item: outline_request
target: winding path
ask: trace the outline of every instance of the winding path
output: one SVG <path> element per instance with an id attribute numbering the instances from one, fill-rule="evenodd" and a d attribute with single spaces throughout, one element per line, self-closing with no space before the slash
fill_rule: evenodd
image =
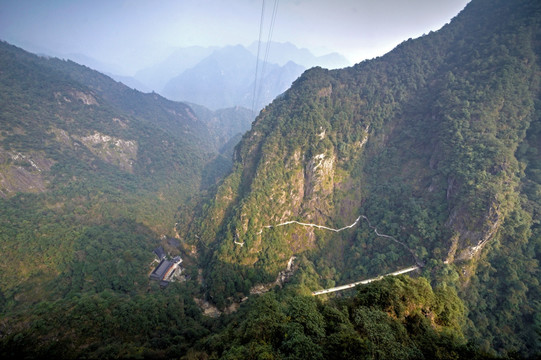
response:
<path id="1" fill-rule="evenodd" d="M 387 238 L 395 242 L 403 247 L 411 254 L 414 259 L 416 264 L 421 268 L 425 265 L 416 255 L 414 251 L 410 248 L 403 242 L 399 240 L 392 236 L 384 234 L 379 233 L 376 227 L 372 226 L 368 218 L 364 215 L 360 215 L 353 224 L 337 229 L 331 228 L 326 226 L 309 223 L 305 223 L 293 220 L 274 225 L 266 225 L 259 231 L 258 236 L 262 233 L 264 229 L 269 228 L 279 227 L 291 224 L 296 224 L 301 226 L 310 227 L 336 232 L 340 232 L 351 228 L 358 224 L 361 218 L 365 220 L 370 228 L 374 230 L 375 234 L 379 237 Z M 239 242 L 235 240 L 234 243 L 237 245 L 243 246 L 245 242 Z"/>
<path id="2" fill-rule="evenodd" d="M 311 294 L 315 296 L 319 295 L 349 289 L 361 284 L 367 284 L 374 281 L 380 280 L 386 276 L 394 276 L 418 270 L 424 267 L 425 263 L 418 259 L 414 251 L 403 242 L 389 235 L 379 233 L 376 227 L 372 226 L 368 218 L 361 214 L 352 224 L 338 229 L 331 228 L 326 226 L 309 223 L 304 223 L 297 221 L 289 221 L 274 225 L 268 225 L 263 227 L 258 234 L 261 234 L 265 228 L 279 227 L 291 224 L 296 224 L 302 226 L 311 227 L 336 232 L 340 232 L 351 228 L 358 224 L 361 218 L 365 220 L 370 228 L 373 229 L 375 234 L 379 237 L 383 237 L 391 240 L 402 246 L 411 254 L 415 261 L 416 265 L 411 267 L 399 270 L 395 272 L 383 275 L 373 278 L 323 290 L 315 291 Z M 235 240 L 235 244 L 242 246 L 245 244 Z M 288 269 L 291 265 L 292 258 L 288 264 Z"/>
<path id="3" fill-rule="evenodd" d="M 304 223 L 296 221 L 289 221 L 275 225 L 267 225 L 263 227 L 266 228 L 270 228 L 284 226 L 290 224 L 295 224 L 308 227 L 313 227 L 317 228 L 336 232 L 340 232 L 344 230 L 349 229 L 353 227 L 360 221 L 361 217 L 360 215 L 352 224 L 339 229 L 335 229 L 320 225 L 308 223 Z M 263 232 L 261 230 L 259 233 Z"/>
<path id="4" fill-rule="evenodd" d="M 424 263 L 418 259 L 414 251 L 408 247 L 405 243 L 399 240 L 392 236 L 384 234 L 379 233 L 376 227 L 372 226 L 368 218 L 364 215 L 360 215 L 353 224 L 337 229 L 331 228 L 326 226 L 309 223 L 304 223 L 297 221 L 289 221 L 285 222 L 275 225 L 268 225 L 264 226 L 262 230 L 260 230 L 258 234 L 262 233 L 263 229 L 268 228 L 280 227 L 291 224 L 296 224 L 302 226 L 310 227 L 314 227 L 320 229 L 336 232 L 340 232 L 351 228 L 358 224 L 361 218 L 365 220 L 370 228 L 374 230 L 375 234 L 379 237 L 387 238 L 395 242 L 405 248 L 413 257 L 416 263 L 419 267 L 423 267 Z M 245 244 L 235 241 L 235 244 L 243 246 Z"/>
<path id="5" fill-rule="evenodd" d="M 379 233 L 376 227 L 372 226 L 369 220 L 366 216 L 362 215 L 361 214 L 360 219 L 361 217 L 367 221 L 368 225 L 371 229 L 374 229 L 375 234 L 380 237 L 388 238 L 404 247 L 412 256 L 414 259 L 417 266 L 422 268 L 426 264 L 419 259 L 417 257 L 414 251 L 410 248 L 403 242 L 398 240 L 394 237 L 389 235 Z"/>
<path id="6" fill-rule="evenodd" d="M 348 284 L 326 289 L 315 291 L 311 295 L 315 296 L 340 291 L 353 288 L 358 285 L 366 284 L 383 279 L 386 276 L 394 276 L 407 273 L 418 270 L 424 267 L 424 263 L 419 259 L 417 257 L 414 251 L 408 247 L 405 243 L 389 235 L 379 233 L 376 227 L 372 226 L 368 218 L 361 214 L 352 224 L 338 229 L 331 228 L 326 226 L 309 223 L 304 223 L 297 221 L 289 221 L 274 225 L 266 225 L 260 230 L 258 234 L 262 233 L 264 229 L 279 227 L 291 224 L 296 224 L 302 226 L 311 227 L 336 232 L 340 232 L 352 228 L 359 223 L 361 218 L 365 220 L 370 228 L 374 230 L 375 234 L 379 237 L 383 237 L 391 240 L 401 245 L 412 255 L 415 260 L 416 265 L 390 273 L 373 278 L 368 279 Z M 243 247 L 244 243 L 239 242 L 235 240 L 234 243 Z M 293 258 L 289 260 L 287 268 L 290 269 Z"/>

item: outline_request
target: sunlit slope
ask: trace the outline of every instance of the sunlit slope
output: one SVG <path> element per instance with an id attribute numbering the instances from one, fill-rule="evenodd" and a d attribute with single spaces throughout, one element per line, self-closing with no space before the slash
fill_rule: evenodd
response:
<path id="1" fill-rule="evenodd" d="M 499 237 L 511 216 L 524 211 L 529 215 L 523 226 L 532 227 L 538 213 L 525 205 L 524 200 L 540 201 L 535 192 L 525 193 L 521 184 L 529 174 L 517 153 L 532 122 L 539 121 L 535 106 L 538 99 L 539 6 L 535 1 L 475 1 L 440 31 L 403 43 L 383 57 L 363 62 L 351 68 L 331 71 L 317 68 L 308 71 L 284 94 L 263 110 L 236 150 L 234 171 L 193 214 L 184 212 L 178 227 L 188 249 L 198 248 L 203 264 L 210 264 L 207 274 L 211 296 L 221 302 L 229 296 L 247 291 L 252 284 L 273 279 L 292 255 L 306 254 L 318 264 L 322 284 L 389 272 L 419 261 L 430 265 L 462 263 L 478 257 L 486 246 Z M 298 223 L 318 225 L 336 229 L 352 224 L 361 215 L 367 216 L 373 227 L 363 220 L 357 227 L 339 233 Z M 376 235 L 372 228 L 400 240 L 405 246 Z M 289 226 L 274 226 L 293 221 Z M 465 279 L 472 274 L 466 268 Z"/>

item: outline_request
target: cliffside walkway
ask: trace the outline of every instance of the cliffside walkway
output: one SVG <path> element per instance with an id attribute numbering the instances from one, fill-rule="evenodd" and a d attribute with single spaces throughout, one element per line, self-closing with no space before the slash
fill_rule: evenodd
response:
<path id="1" fill-rule="evenodd" d="M 340 232 L 344 230 L 351 229 L 359 223 L 361 219 L 364 219 L 377 236 L 385 238 L 395 242 L 405 248 L 412 256 L 415 261 L 416 265 L 411 267 L 399 270 L 395 272 L 383 275 L 373 278 L 323 290 L 319 290 L 312 293 L 313 296 L 335 292 L 349 289 L 362 284 L 367 284 L 371 282 L 380 280 L 386 276 L 394 276 L 415 271 L 425 266 L 424 262 L 420 260 L 412 249 L 407 246 L 407 244 L 389 235 L 379 233 L 376 227 L 372 226 L 368 218 L 361 214 L 352 224 L 338 229 L 331 228 L 326 226 L 309 223 L 304 223 L 297 221 L 289 221 L 274 225 L 270 225 L 264 226 L 262 230 L 260 230 L 259 234 L 263 233 L 263 229 L 285 226 L 285 225 L 294 224 L 307 227 L 314 227 L 320 229 L 336 232 Z M 240 243 L 235 240 L 235 244 L 243 246 L 244 243 Z"/>
<path id="2" fill-rule="evenodd" d="M 291 224 L 294 224 L 306 227 L 312 227 L 325 230 L 336 232 L 340 232 L 352 228 L 358 224 L 361 218 L 365 220 L 370 228 L 373 229 L 375 234 L 379 237 L 383 237 L 391 240 L 395 242 L 405 248 L 412 256 L 416 264 L 420 267 L 424 267 L 424 263 L 418 258 L 413 250 L 407 246 L 407 244 L 399 240 L 392 236 L 384 234 L 379 233 L 376 227 L 372 226 L 368 218 L 364 215 L 360 215 L 352 224 L 338 229 L 331 228 L 326 226 L 309 223 L 305 223 L 293 220 L 274 225 L 267 225 L 262 227 L 264 228 L 260 230 L 258 234 L 262 233 L 264 229 L 274 228 L 283 226 Z M 242 246 L 244 245 L 244 243 L 238 242 L 235 239 L 235 244 Z"/>
<path id="3" fill-rule="evenodd" d="M 399 270 L 395 272 L 383 275 L 377 277 L 356 282 L 332 288 L 315 291 L 311 295 L 315 296 L 335 292 L 353 288 L 358 285 L 366 284 L 383 279 L 383 277 L 388 276 L 394 276 L 414 271 L 421 268 L 418 266 L 413 266 L 408 268 Z"/>
<path id="4" fill-rule="evenodd" d="M 279 227 L 291 224 L 296 224 L 302 226 L 309 227 L 313 227 L 330 231 L 336 232 L 340 232 L 344 230 L 349 229 L 353 227 L 360 221 L 361 217 L 360 215 L 352 224 L 339 229 L 336 229 L 320 225 L 308 223 L 304 223 L 296 221 L 289 221 L 275 225 L 268 225 L 264 226 L 264 228 L 268 228 Z M 262 231 L 261 229 L 260 234 Z"/>
<path id="5" fill-rule="evenodd" d="M 366 216 L 362 215 L 361 214 L 360 218 L 362 217 L 367 223 L 370 228 L 374 230 L 374 232 L 377 236 L 386 238 L 391 240 L 397 243 L 402 246 L 411 254 L 414 259 L 414 260 L 418 267 L 424 267 L 424 262 L 419 259 L 416 255 L 414 251 L 405 244 L 404 242 L 400 241 L 394 237 L 389 235 L 379 233 L 376 227 L 371 225 L 370 221 L 369 220 Z"/>

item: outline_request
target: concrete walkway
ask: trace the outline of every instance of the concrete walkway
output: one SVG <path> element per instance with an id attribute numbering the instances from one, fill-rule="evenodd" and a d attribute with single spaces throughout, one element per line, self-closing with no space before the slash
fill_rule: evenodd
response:
<path id="1" fill-rule="evenodd" d="M 404 269 L 391 273 L 383 275 L 373 278 L 365 280 L 344 285 L 327 289 L 315 291 L 311 294 L 315 296 L 344 290 L 349 289 L 361 284 L 367 284 L 371 282 L 380 280 L 386 276 L 394 276 L 414 271 L 421 268 L 418 266 L 414 266 Z"/>

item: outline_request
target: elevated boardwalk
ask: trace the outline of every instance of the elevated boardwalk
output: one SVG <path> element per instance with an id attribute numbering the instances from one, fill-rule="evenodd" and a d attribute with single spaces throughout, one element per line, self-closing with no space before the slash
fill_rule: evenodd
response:
<path id="1" fill-rule="evenodd" d="M 340 286 L 322 290 L 314 291 L 311 295 L 315 296 L 335 292 L 353 288 L 358 285 L 367 284 L 371 282 L 380 280 L 386 276 L 394 276 L 414 271 L 421 268 L 418 266 L 413 266 L 411 267 L 377 277 L 369 279 L 348 284 Z"/>

